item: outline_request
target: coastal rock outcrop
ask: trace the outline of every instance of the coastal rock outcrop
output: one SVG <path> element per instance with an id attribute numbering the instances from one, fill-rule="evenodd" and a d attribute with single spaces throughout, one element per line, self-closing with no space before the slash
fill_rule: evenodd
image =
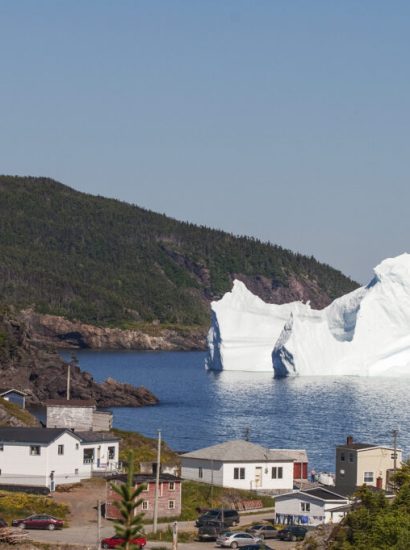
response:
<path id="1" fill-rule="evenodd" d="M 202 327 L 177 330 L 165 328 L 155 324 L 146 324 L 144 330 L 140 329 L 127 330 L 116 328 L 101 327 L 70 320 L 59 316 L 38 314 L 29 309 L 22 312 L 22 316 L 34 340 L 39 343 L 56 345 L 62 348 L 120 349 L 168 351 L 185 350 L 206 350 L 206 332 Z"/>
<path id="2" fill-rule="evenodd" d="M 267 304 L 253 295 L 240 283 L 236 282 L 232 291 L 217 302 L 212 303 L 212 325 L 208 336 L 209 354 L 207 362 L 208 368 L 232 370 L 274 371 L 276 376 L 305 375 L 401 376 L 410 374 L 410 254 L 403 254 L 395 258 L 387 259 L 375 268 L 375 275 L 369 284 L 339 298 L 322 310 L 313 310 L 308 303 L 295 302 L 280 306 Z"/>
<path id="3" fill-rule="evenodd" d="M 0 315 L 0 366 L 1 386 L 6 387 L 11 386 L 22 390 L 28 393 L 27 403 L 32 404 L 39 404 L 48 399 L 60 398 L 66 395 L 67 365 L 52 347 L 48 347 L 32 338 L 30 328 L 26 324 L 24 318 L 17 314 L 7 312 Z M 158 400 L 148 389 L 118 382 L 110 378 L 101 384 L 94 381 L 92 375 L 82 370 L 73 362 L 71 368 L 71 394 L 72 398 L 93 399 L 100 407 L 119 406 L 129 406 L 133 407 L 156 404 Z"/>

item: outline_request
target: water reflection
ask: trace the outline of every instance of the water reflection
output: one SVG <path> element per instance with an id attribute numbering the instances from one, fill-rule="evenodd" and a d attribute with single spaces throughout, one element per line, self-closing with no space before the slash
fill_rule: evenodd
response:
<path id="1" fill-rule="evenodd" d="M 274 380 L 273 374 L 248 372 L 210 372 L 203 368 L 204 353 L 195 352 L 172 353 L 134 352 L 86 352 L 78 352 L 81 367 L 91 372 L 98 381 L 112 375 L 119 380 L 149 387 L 161 400 L 160 406 L 138 409 L 114 408 L 114 424 L 122 428 L 140 431 L 149 436 L 155 436 L 157 428 L 162 428 L 165 439 L 177 450 L 189 450 L 224 441 L 228 438 L 242 438 L 249 427 L 251 440 L 272 447 L 302 447 L 308 450 L 311 465 L 317 469 L 334 471 L 335 445 L 343 442 L 349 433 L 357 440 L 375 443 L 391 443 L 391 430 L 399 428 L 399 444 L 407 454 L 410 449 L 410 408 L 408 404 L 410 378 L 304 377 Z"/>

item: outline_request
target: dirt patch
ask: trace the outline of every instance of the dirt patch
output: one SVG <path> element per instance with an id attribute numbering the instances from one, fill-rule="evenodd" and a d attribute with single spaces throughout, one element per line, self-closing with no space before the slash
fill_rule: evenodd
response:
<path id="1" fill-rule="evenodd" d="M 83 526 L 90 523 L 97 523 L 97 504 L 99 499 L 103 505 L 106 499 L 106 480 L 99 478 L 92 478 L 77 485 L 67 492 L 59 492 L 53 493 L 52 498 L 58 503 L 69 505 L 70 513 L 68 519 L 70 526 Z"/>

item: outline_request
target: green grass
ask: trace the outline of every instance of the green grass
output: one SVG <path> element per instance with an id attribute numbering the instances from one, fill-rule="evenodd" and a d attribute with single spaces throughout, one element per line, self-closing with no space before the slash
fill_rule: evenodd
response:
<path id="1" fill-rule="evenodd" d="M 159 530 L 156 534 L 152 533 L 147 533 L 147 539 L 151 541 L 155 541 L 172 542 L 173 538 L 172 528 L 169 526 L 164 530 Z M 195 538 L 197 533 L 192 532 L 182 531 L 178 531 L 178 542 L 183 543 L 192 542 Z"/>
<path id="2" fill-rule="evenodd" d="M 274 498 L 267 496 L 261 496 L 249 491 L 226 488 L 218 487 L 212 487 L 208 484 L 191 481 L 183 481 L 182 488 L 182 509 L 181 520 L 192 520 L 198 517 L 197 508 L 218 508 L 222 505 L 226 508 L 234 507 L 235 504 L 242 500 L 261 500 L 264 507 L 274 507 Z"/>
<path id="3" fill-rule="evenodd" d="M 65 505 L 56 503 L 51 497 L 41 496 L 15 492 L 0 491 L 0 517 L 3 517 L 6 521 L 11 523 L 12 519 L 22 519 L 30 515 L 41 513 L 52 515 L 61 519 L 66 520 L 69 512 L 69 507 Z"/>
<path id="4" fill-rule="evenodd" d="M 113 433 L 120 438 L 120 460 L 127 463 L 129 452 L 132 451 L 134 455 L 134 464 L 135 472 L 140 472 L 140 462 L 156 462 L 157 456 L 157 440 L 146 437 L 136 432 L 130 432 L 116 429 L 112 429 Z M 161 449 L 161 464 L 179 464 L 179 457 L 169 448 L 165 442 L 162 442 Z"/>
<path id="5" fill-rule="evenodd" d="M 31 415 L 28 411 L 22 409 L 17 405 L 10 402 L 0 397 L 0 405 L 9 415 L 14 417 L 22 422 L 26 426 L 39 426 L 39 424 L 35 417 Z M 0 425 L 2 425 L 1 422 L 0 420 Z"/>

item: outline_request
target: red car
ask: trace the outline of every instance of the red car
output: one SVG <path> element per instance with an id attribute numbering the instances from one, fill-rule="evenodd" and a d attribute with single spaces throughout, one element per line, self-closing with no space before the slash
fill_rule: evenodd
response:
<path id="1" fill-rule="evenodd" d="M 111 536 L 113 537 L 106 538 L 101 541 L 101 545 L 103 549 L 114 549 L 123 544 L 125 540 L 117 535 Z M 142 537 L 137 537 L 130 542 L 141 549 L 143 549 L 147 542 L 146 538 Z"/>
<path id="2" fill-rule="evenodd" d="M 12 522 L 12 526 L 19 527 L 23 529 L 46 529 L 50 530 L 59 529 L 63 529 L 64 521 L 49 515 L 39 514 L 30 516 L 24 519 L 14 520 Z"/>

